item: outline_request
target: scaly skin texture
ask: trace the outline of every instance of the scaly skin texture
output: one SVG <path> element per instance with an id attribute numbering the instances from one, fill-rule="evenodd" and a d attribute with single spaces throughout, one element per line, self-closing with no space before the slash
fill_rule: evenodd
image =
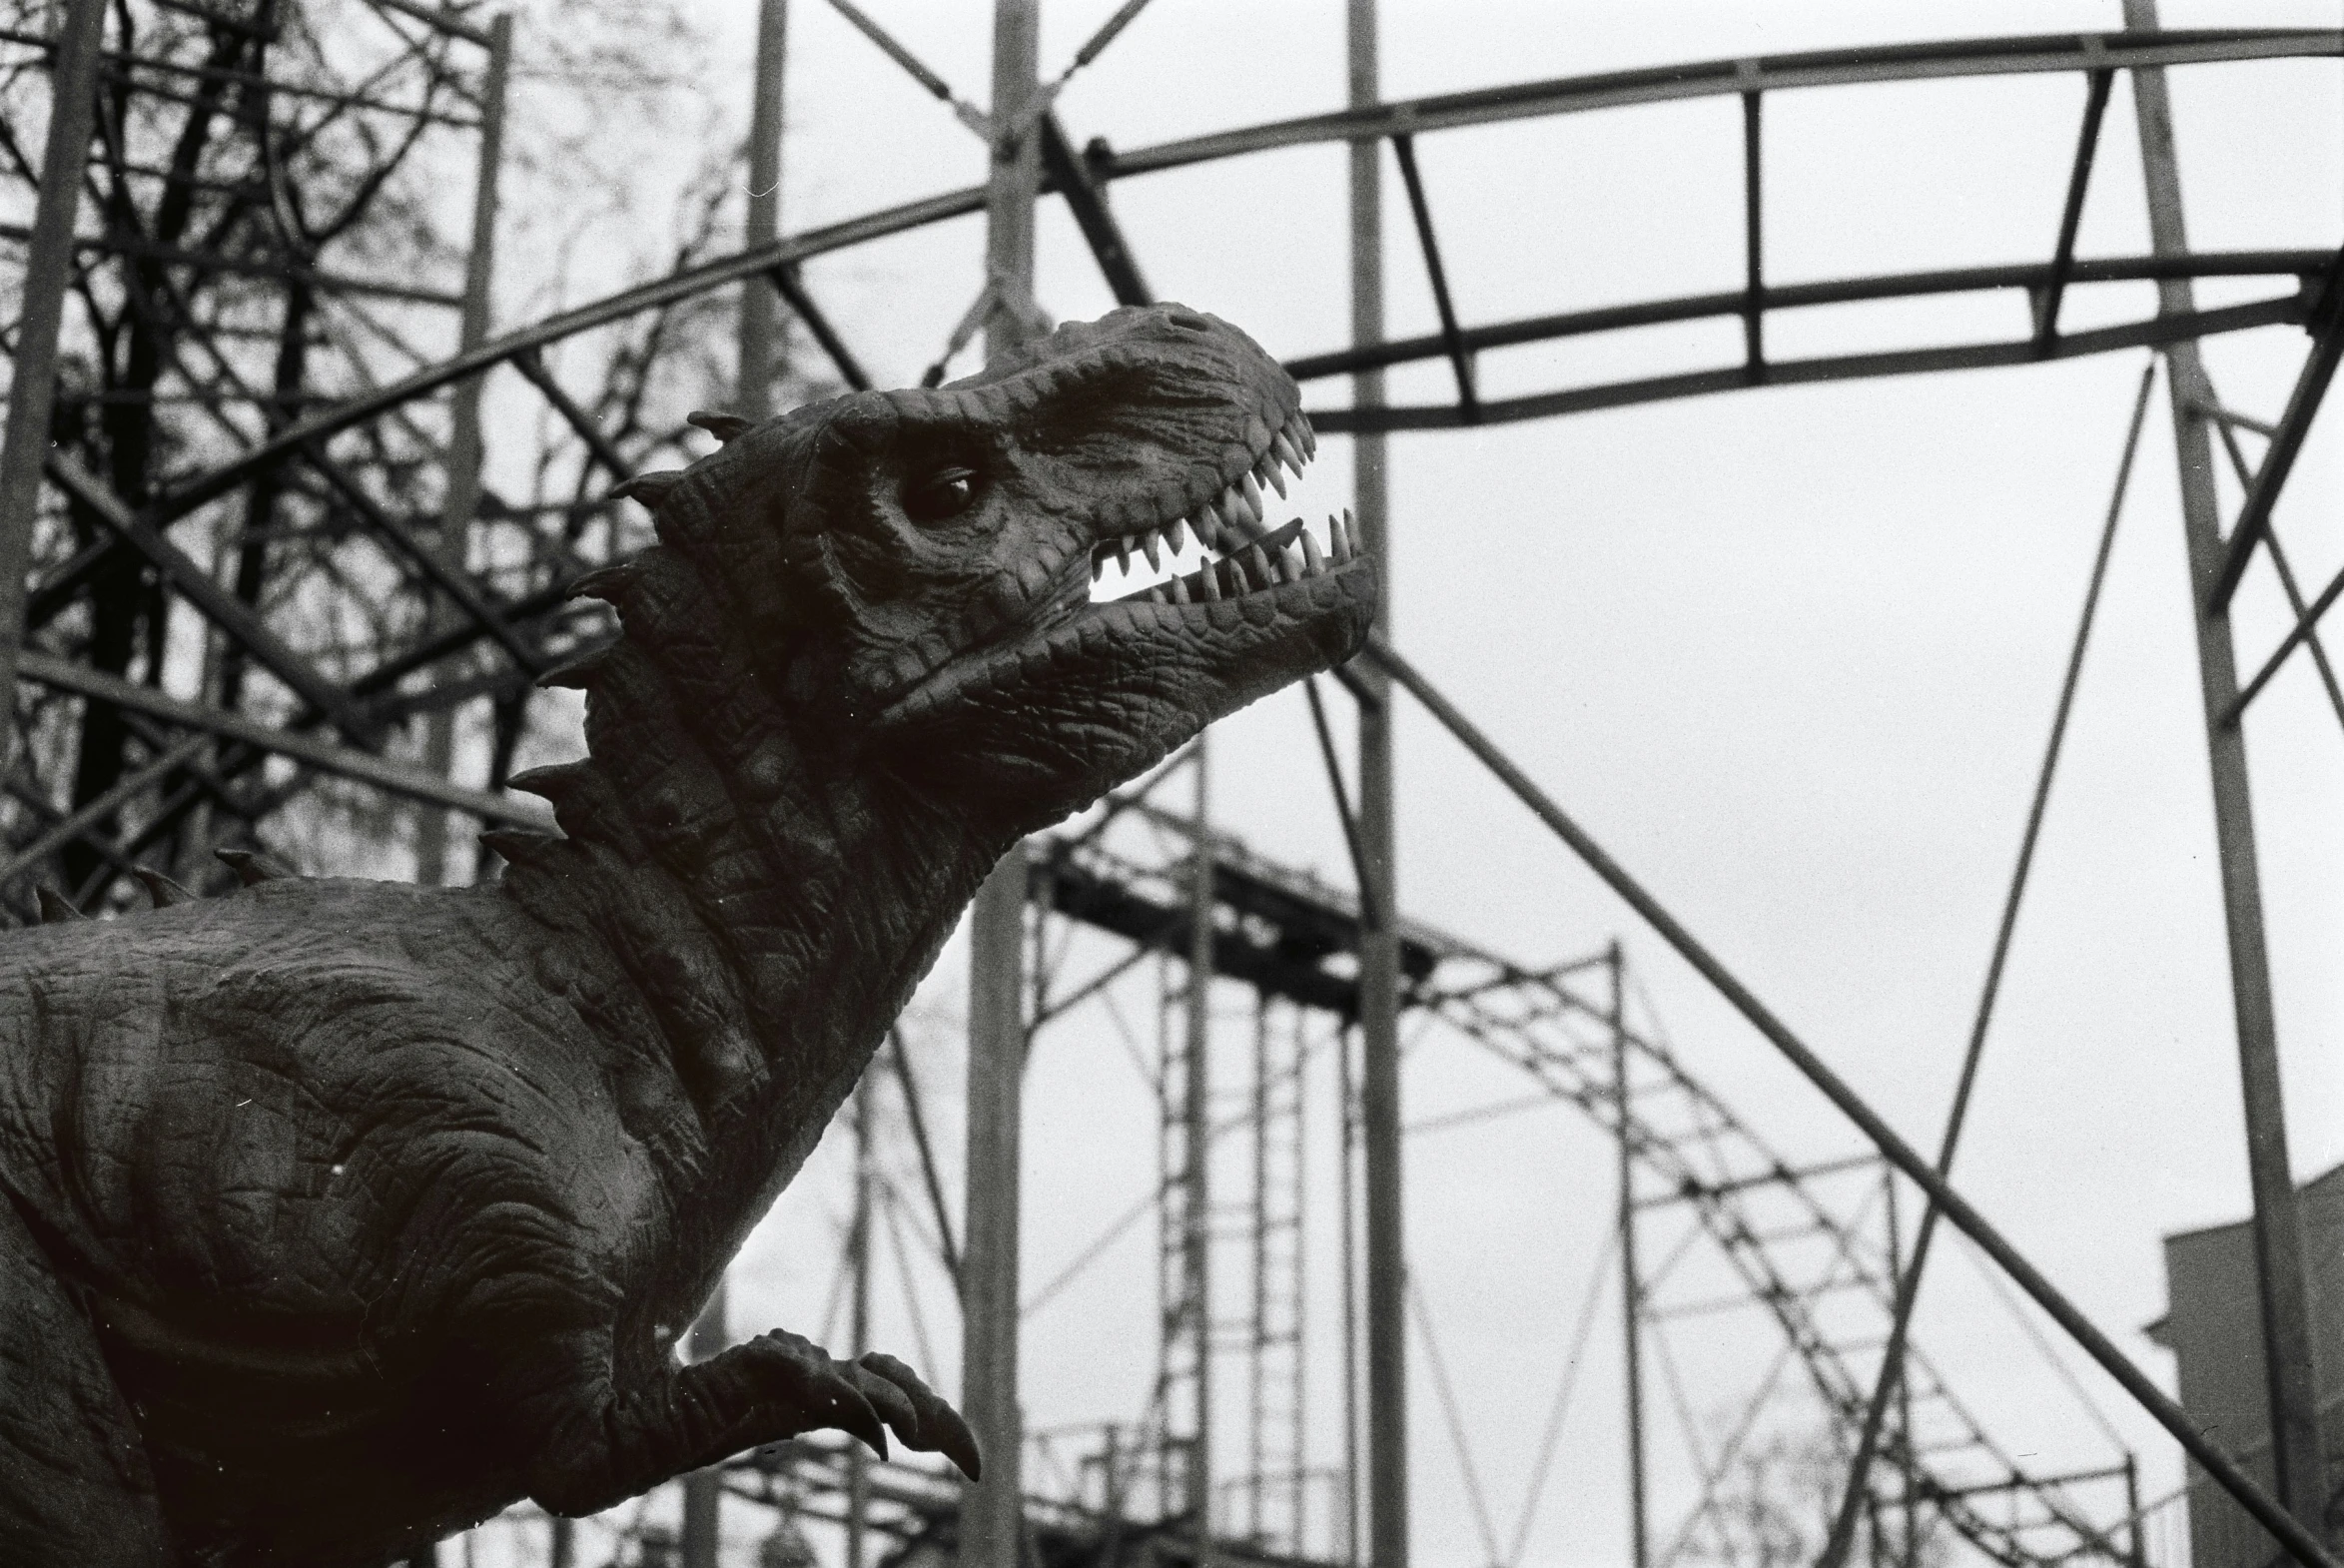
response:
<path id="1" fill-rule="evenodd" d="M 1231 486 L 1309 441 L 1291 382 L 1235 329 L 1172 306 L 1072 326 L 951 388 L 850 395 L 755 426 L 709 418 L 726 445 L 682 474 L 638 479 L 663 542 L 585 586 L 619 610 L 622 639 L 563 679 L 586 688 L 588 758 L 514 781 L 553 802 L 562 834 L 490 834 L 509 866 L 495 885 L 465 891 L 287 877 L 109 922 L 67 921 L 0 939 L 0 1563 L 80 1565 L 377 1565 L 525 1496 L 564 1514 L 599 1510 L 684 1470 L 823 1425 L 978 1462 L 965 1424 L 897 1361 L 843 1363 L 778 1330 L 688 1367 L 672 1346 L 744 1237 L 804 1160 L 987 872 L 1007 846 L 1150 766 L 1222 713 L 1357 650 L 1376 594 L 1368 562 L 1216 569 L 1217 602 L 1088 604 L 1092 558 L 1180 518 L 1217 533 Z"/>

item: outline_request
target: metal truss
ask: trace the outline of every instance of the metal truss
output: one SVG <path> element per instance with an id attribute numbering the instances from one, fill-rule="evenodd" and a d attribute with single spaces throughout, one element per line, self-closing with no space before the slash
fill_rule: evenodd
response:
<path id="1" fill-rule="evenodd" d="M 1851 1448 L 1888 1334 L 1901 1264 L 1883 1164 L 1872 1154 L 1801 1165 L 1776 1150 L 1648 1029 L 1621 1025 L 1596 993 L 1601 958 L 1532 969 L 1410 919 L 1401 921 L 1408 1015 L 1523 1072 L 1543 1097 L 1569 1105 L 1627 1149 L 1640 1224 L 1678 1221 L 1659 1262 L 1637 1281 L 1640 1329 L 1649 1336 L 1701 1331 L 1687 1323 L 1740 1310 L 1769 1318 L 1844 1448 Z M 2128 1452 L 2079 1474 L 2041 1474 L 2001 1446 L 1921 1348 L 1906 1348 L 1907 1397 L 1884 1445 L 1878 1511 L 1924 1513 L 2009 1568 L 2033 1568 L 2087 1557 L 2138 1566 L 2137 1536 L 2120 1481 L 2132 1472 Z M 1069 938 L 1042 930 L 1032 1018 L 1052 1025 L 1191 952 L 1193 822 L 1154 803 L 1172 769 L 1110 799 L 1086 830 L 1043 838 L 1031 869 L 1031 899 L 1067 924 L 1118 939 L 1075 965 Z M 1354 894 L 1269 860 L 1219 830 L 1212 831 L 1214 973 L 1268 1003 L 1319 1014 L 1331 1030 L 1347 1030 L 1357 1018 L 1359 915 Z M 1133 1528 L 1181 1534 L 1178 1480 L 1142 1485 L 1154 1449 L 1193 1442 L 1154 1408 L 1139 1423 L 1098 1428 L 1051 1507 L 1107 1509 Z M 1769 1384 L 1732 1442 L 1712 1458 L 1697 1506 L 1660 1535 L 1676 1543 L 1666 1561 L 1733 1560 L 1713 1542 L 1723 1482 L 1740 1444 L 1753 1435 Z M 1258 1106 L 1211 1128 L 1214 1139 L 1275 1137 Z M 1167 1237 L 1179 1228 L 1180 1175 L 1168 1169 L 1155 1192 Z M 1290 1534 L 1222 1530 L 1227 1541 L 1299 1549 Z M 1214 1194 L 1223 1212 L 1259 1209 L 1258 1191 Z M 1266 1479 L 1239 1466 L 1223 1486 L 1239 1492 Z M 1239 1043 L 1222 1038 L 1216 1056 L 1225 1069 Z M 1183 994 L 1175 976 L 1154 981 L 1164 994 Z"/>
<path id="2" fill-rule="evenodd" d="M 566 391 L 543 351 L 589 334 L 645 334 L 742 283 L 769 287 L 849 388 L 870 379 L 804 284 L 805 262 L 984 210 L 984 187 L 952 191 L 733 253 L 696 255 L 666 279 L 497 335 L 484 319 L 508 27 L 415 0 L 365 0 L 379 37 L 347 58 L 304 28 L 298 0 L 135 0 L 108 13 L 136 23 L 96 57 L 98 120 L 64 238 L 75 323 L 59 356 L 17 358 L 14 392 L 55 388 L 49 427 L 5 459 L 33 476 L 0 523 L 32 567 L 15 673 L 19 745 L 6 778 L 0 906 L 31 919 L 36 879 L 85 905 L 116 896 L 136 866 L 201 880 L 215 845 L 296 843 L 340 825 L 371 845 L 427 840 L 451 811 L 492 822 L 541 822 L 541 808 L 502 791 L 530 727 L 533 679 L 608 634 L 604 612 L 568 602 L 577 577 L 646 543 L 647 526 L 608 498 L 611 483 L 682 444 L 682 431 L 644 422 L 641 386 Z M 1151 299 L 1144 272 L 1109 203 L 1115 182 L 1285 147 L 1390 142 L 1439 320 L 1434 335 L 1290 361 L 1302 381 L 1443 360 L 1456 395 L 1438 404 L 1314 411 L 1320 429 L 1355 433 L 1484 424 L 1748 388 L 2025 363 L 2149 345 L 2194 368 L 2188 347 L 2211 335 L 2287 323 L 2312 343 L 2288 406 L 2269 422 L 2227 408 L 2198 371 L 2174 383 L 2179 418 L 2229 450 L 2246 498 L 2200 577 L 2201 621 L 2227 635 L 2226 607 L 2258 552 L 2271 558 L 2296 624 L 2208 717 L 2228 732 L 2289 657 L 2308 649 L 2344 720 L 2344 697 L 2315 632 L 2344 578 L 2306 594 L 2269 524 L 2344 347 L 2344 259 L 2328 250 L 2078 257 L 2075 238 L 2114 74 L 2171 66 L 2344 56 L 2335 30 L 2226 30 L 2004 39 L 1713 62 L 1428 97 L 1119 152 L 1040 116 L 1045 189 L 1064 199 L 1119 301 Z M 1410 1007 L 1479 1043 L 1624 1142 L 1640 1187 L 1635 1212 L 1679 1212 L 1777 1327 L 1836 1422 L 1860 1417 L 1902 1260 L 1820 1170 L 1784 1162 L 1650 1037 L 1618 1026 L 1567 971 L 1533 972 L 1403 921 L 1401 964 Z M 1741 289 L 1469 326 L 1457 316 L 1417 139 L 1460 128 L 1708 96 L 1742 103 L 1746 275 Z M 1776 91 L 2025 73 L 2075 76 L 2080 120 L 2060 219 L 2041 261 L 1836 280 L 1774 281 L 1762 255 L 1764 98 Z M 1988 1555 L 2011 1565 L 2138 1555 L 2130 1535 L 2080 1495 L 2094 1480 L 2027 1476 L 1914 1352 L 1908 1417 L 1886 1433 L 1884 1473 Z M 1338 1020 L 1357 1016 L 1357 907 L 1348 895 L 1213 839 L 1214 972 L 1271 1000 Z M 1178 872 L 1093 838 L 1059 838 L 1034 870 L 1036 904 L 1130 945 L 1122 964 L 1039 999 L 1037 1023 L 1103 995 L 1154 955 L 1187 953 L 1196 934 Z M 1743 355 L 1711 370 L 1486 398 L 1474 359 L 1489 350 L 1628 328 L 1709 319 L 1741 322 Z M 1789 361 L 1767 352 L 1768 325 L 1786 313 L 1860 302 L 2017 292 L 2030 329 L 2010 339 Z M 481 379 L 510 367 L 542 400 L 557 433 L 537 495 L 500 495 L 482 484 Z M 391 274 L 376 263 L 407 169 L 428 148 L 470 153 L 479 186 L 470 234 L 423 233 Z M 800 1506 L 844 1460 L 812 1444 L 736 1466 L 735 1487 Z M 55 217 L 21 125 L 0 122 L 0 190 L 35 219 L 0 236 L 36 249 Z M 2070 334 L 2061 308 L 2076 287 L 2156 281 L 2156 315 Z M 877 1469 L 870 1486 L 912 1533 L 945 1528 L 922 1486 Z M 58 41 L 30 23 L 0 29 L 0 75 L 43 72 Z M 1062 1499 L 1036 1517 L 1071 1540 L 1149 1526 Z M 2198 311 L 2186 286 L 2210 277 L 2268 280 L 2265 298 Z M 487 762 L 453 783 L 455 714 L 470 715 Z M 1115 814 L 1177 835 L 1182 821 L 1134 796 Z M 1683 1306 L 1653 1293 L 1645 1316 L 1659 1322 Z M 2267 442 L 2259 464 L 2238 446 L 2240 430 Z"/>
<path id="3" fill-rule="evenodd" d="M 494 34 L 452 13 L 379 4 L 402 51 L 400 69 L 367 77 L 268 43 L 270 32 L 221 12 L 156 9 L 174 23 L 107 57 L 116 118 L 135 130 L 145 106 L 194 114 L 186 84 L 224 81 L 269 103 L 263 116 L 222 114 L 216 139 L 176 174 L 119 136 L 94 143 L 89 180 L 105 222 L 79 241 L 76 289 L 158 312 L 159 366 L 131 393 L 181 448 L 161 464 L 92 439 L 50 460 L 20 667 L 29 748 L 8 785 L 10 854 L 0 900 L 26 917 L 33 879 L 57 879 L 77 902 L 102 898 L 142 858 L 194 874 L 209 848 L 332 812 L 382 827 L 385 795 L 495 821 L 537 820 L 536 804 L 501 798 L 503 771 L 528 722 L 528 682 L 608 627 L 598 613 L 565 602 L 570 581 L 643 542 L 644 526 L 605 499 L 609 482 L 677 440 L 678 431 L 633 428 L 624 395 L 585 407 L 551 376 L 542 351 L 583 334 L 627 330 L 746 280 L 765 279 L 850 387 L 870 379 L 803 284 L 804 261 L 978 211 L 985 193 L 974 186 L 686 266 L 668 278 L 497 336 L 459 331 L 466 295 L 484 286 L 468 245 L 444 242 L 418 277 L 369 277 L 354 224 L 302 250 L 278 231 L 289 178 L 268 147 L 309 124 L 283 105 L 312 105 L 337 123 L 381 122 L 372 145 L 395 150 L 426 134 L 480 137 Z M 2336 57 L 2344 37 L 2332 31 L 2228 31 L 2017 39 L 1778 57 L 1534 83 L 1266 125 L 1120 154 L 1095 141 L 1080 153 L 1053 114 L 1044 116 L 1045 185 L 1067 201 L 1119 299 L 1150 298 L 1140 267 L 1107 202 L 1114 182 L 1276 148 L 1374 138 L 1392 142 L 1441 316 L 1435 336 L 1297 358 L 1289 368 L 1308 381 L 1428 358 L 1451 363 L 1459 394 L 1450 404 L 1316 413 L 1325 430 L 1484 423 L 1746 387 L 2024 362 L 2294 322 L 2317 329 L 2317 346 L 2234 530 L 2218 596 L 2243 572 L 2337 358 L 2336 254 L 2324 251 L 2078 258 L 2074 234 L 2112 73 L 2141 66 Z M 1769 91 L 2042 72 L 2075 74 L 2083 84 L 2082 125 L 2053 252 L 2044 262 L 1820 282 L 1769 282 L 1754 237 L 1743 291 L 1473 326 L 1455 318 L 1414 139 L 1456 128 L 1707 95 L 1742 96 L 1752 237 L 1761 189 L 1760 106 Z M 1493 400 L 1478 396 L 1472 357 L 1493 348 L 1642 325 L 1723 317 L 1745 321 L 1746 357 L 1733 367 Z M 1979 290 L 2023 292 L 2036 325 L 2025 339 L 1787 362 L 1766 356 L 1765 323 L 1782 311 Z M 477 449 L 454 450 L 480 376 L 508 365 L 542 396 L 571 443 L 562 495 L 526 501 L 476 489 Z M 2070 288 L 2107 281 L 2263 277 L 2288 286 L 2264 300 L 2063 334 L 2059 307 Z M 451 798 L 427 740 L 464 705 L 486 711 L 491 763 L 480 787 Z M 195 628 L 207 649 L 203 689 L 167 691 L 157 656 L 175 625 Z M 2299 602 L 2299 625 L 2237 699 L 2248 703 L 2344 590 L 2343 578 Z M 156 227 L 172 191 L 219 209 L 207 249 Z M 58 417 L 123 422 L 122 392 L 68 390 Z M 435 358 L 413 347 L 453 328 L 473 340 Z M 20 68 L 37 68 L 44 39 L 19 31 Z M 354 194 L 395 181 L 393 166 L 349 179 Z M 154 692 L 133 707 L 107 678 Z"/>

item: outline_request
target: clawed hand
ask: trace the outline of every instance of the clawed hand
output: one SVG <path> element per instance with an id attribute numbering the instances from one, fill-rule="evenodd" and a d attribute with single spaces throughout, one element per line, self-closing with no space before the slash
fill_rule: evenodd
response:
<path id="1" fill-rule="evenodd" d="M 807 1419 L 805 1429 L 833 1426 L 860 1439 L 884 1460 L 888 1455 L 887 1432 L 890 1428 L 909 1450 L 942 1452 L 973 1482 L 982 1476 L 980 1448 L 967 1421 L 903 1362 L 884 1353 L 872 1352 L 853 1362 L 835 1359 L 800 1335 L 775 1329 L 740 1347 L 740 1351 L 770 1366 Z"/>

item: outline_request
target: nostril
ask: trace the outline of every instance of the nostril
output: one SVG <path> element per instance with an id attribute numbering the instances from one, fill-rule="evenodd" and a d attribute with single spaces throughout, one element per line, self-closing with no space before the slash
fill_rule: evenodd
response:
<path id="1" fill-rule="evenodd" d="M 1170 325 L 1195 332 L 1209 332 L 1213 326 L 1209 320 L 1198 314 L 1184 309 L 1175 308 L 1169 311 L 1166 318 Z"/>

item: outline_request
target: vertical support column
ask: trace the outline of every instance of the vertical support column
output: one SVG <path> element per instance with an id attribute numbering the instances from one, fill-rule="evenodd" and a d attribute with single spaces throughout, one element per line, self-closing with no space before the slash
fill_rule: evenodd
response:
<path id="1" fill-rule="evenodd" d="M 848 1358 L 857 1360 L 870 1349 L 870 1320 L 874 1178 L 870 1085 L 868 1080 L 855 1091 L 853 1114 L 855 1153 L 854 1194 L 849 1246 L 852 1281 Z M 848 1481 L 845 1568 L 866 1568 L 870 1456 L 859 1442 L 848 1446 Z"/>
<path id="2" fill-rule="evenodd" d="M 721 1526 L 721 1478 L 719 1468 L 712 1466 L 686 1474 L 682 1480 L 682 1500 L 678 1548 L 680 1568 L 717 1568 Z M 686 1354 L 694 1362 L 707 1360 L 725 1349 L 728 1338 L 726 1286 L 722 1279 L 692 1325 L 686 1341 Z"/>
<path id="3" fill-rule="evenodd" d="M 1342 1403 L 1344 1427 L 1341 1537 L 1337 1548 L 1346 1568 L 1359 1568 L 1361 1469 L 1359 1402 L 1359 1340 L 1357 1213 L 1357 1100 L 1352 1062 L 1352 1032 L 1346 1024 L 1336 1039 L 1339 1119 L 1342 1363 Z"/>
<path id="4" fill-rule="evenodd" d="M 1204 736 L 1194 742 L 1193 846 L 1190 867 L 1191 922 L 1184 1017 L 1183 1157 L 1185 1193 L 1182 1258 L 1189 1317 L 1185 1327 L 1194 1337 L 1193 1429 L 1183 1472 L 1185 1510 L 1198 1565 L 1210 1564 L 1212 1535 L 1212 1320 L 1210 1286 L 1211 1207 L 1209 1172 L 1210 1000 L 1214 962 L 1214 858 L 1210 837 L 1208 749 Z"/>
<path id="5" fill-rule="evenodd" d="M 753 246 L 778 232 L 780 147 L 786 0 L 763 0 L 760 12 L 747 156 L 749 188 L 744 241 Z M 744 282 L 737 328 L 736 400 L 744 417 L 760 418 L 770 411 L 770 386 L 776 350 L 776 316 L 771 286 L 761 278 Z M 679 1553 L 682 1568 L 716 1568 L 721 1538 L 722 1491 L 720 1474 L 712 1467 L 684 1476 Z M 728 1345 L 728 1287 L 722 1278 L 692 1328 L 687 1348 L 695 1360 L 713 1356 Z M 859 1459 L 859 1443 L 849 1449 Z"/>
<path id="6" fill-rule="evenodd" d="M 494 262 L 494 241 L 513 19 L 506 12 L 493 19 L 482 85 L 480 137 L 470 244 L 459 323 L 458 353 L 468 351 L 486 340 L 489 333 Z M 483 446 L 479 415 L 485 371 L 457 384 L 453 392 L 445 495 L 436 549 L 441 559 L 459 571 L 464 568 L 480 491 Z M 416 816 L 416 880 L 425 885 L 446 885 L 454 871 L 451 847 L 452 812 L 426 807 Z M 440 708 L 425 719 L 422 762 L 433 773 L 447 774 L 453 759 L 454 713 Z"/>
<path id="7" fill-rule="evenodd" d="M 2239 689 L 2228 609 L 2208 609 L 2224 558 L 2208 430 L 2195 405 L 2213 401 L 2197 344 L 2184 341 L 2165 350 L 2198 651 L 2243 1098 L 2275 1487 L 2281 1505 L 2315 1532 L 2323 1532 L 2327 1498 L 2314 1378 L 2298 1201 L 2288 1153 L 2243 729 L 2227 719 Z M 2154 255 L 2185 255 L 2187 248 L 2170 102 L 2162 69 L 2144 68 L 2132 72 Z M 2193 307 L 2193 288 L 2185 278 L 2159 281 L 2160 315 L 2187 314 Z M 2127 30 L 2157 30 L 2154 0 L 2123 0 Z"/>
<path id="8" fill-rule="evenodd" d="M 1408 1548 L 1403 1230 L 1397 1034 L 1399 977 L 1394 864 L 1393 759 L 1388 676 L 1364 663 L 1357 670 L 1376 700 L 1361 703 L 1359 833 L 1367 877 L 1361 950 L 1362 1122 L 1365 1196 L 1369 1561 L 1376 1568 L 1406 1568 Z M 1370 347 L 1383 339 L 1383 287 L 1381 261 L 1380 144 L 1368 138 L 1349 148 L 1353 345 Z M 1356 512 L 1364 547 L 1383 565 L 1384 593 L 1374 629 L 1389 638 L 1392 600 L 1385 435 L 1363 432 L 1354 438 Z M 1348 0 L 1348 102 L 1357 108 L 1379 100 L 1376 0 Z M 1384 401 L 1384 373 L 1375 369 L 1353 377 L 1354 405 L 1379 407 Z"/>
<path id="9" fill-rule="evenodd" d="M 2127 1560 L 2131 1568 L 2147 1568 L 2139 1494 L 2136 1456 L 2127 1451 L 2124 1462 L 2125 1490 L 2127 1509 Z"/>
<path id="10" fill-rule="evenodd" d="M 1022 1552 L 1022 1419 L 1018 1400 L 1021 1088 L 1027 1041 L 1023 1012 L 1024 908 L 1028 895 L 1028 850 L 1014 845 L 984 884 L 971 911 L 966 1248 L 963 1265 L 964 1411 L 984 1449 L 984 1481 L 963 1494 L 959 1561 L 968 1568 L 1018 1568 Z M 1015 346 L 1027 333 L 1034 274 L 1034 211 L 1039 178 L 1038 139 L 1025 113 L 1037 89 L 1039 0 L 996 0 L 986 263 L 998 297 L 986 324 L 986 351 L 997 355 Z"/>
<path id="11" fill-rule="evenodd" d="M 1648 1568 L 1649 1547 L 1641 1341 L 1642 1285 L 1636 1245 L 1636 1217 L 1631 1139 L 1631 1084 L 1627 1038 L 1624 1023 L 1624 978 L 1622 949 L 1615 937 L 1605 954 L 1610 984 L 1608 1018 L 1613 1047 L 1619 1135 L 1619 1187 L 1618 1232 L 1622 1272 L 1630 1516 L 1631 1568 Z"/>
<path id="12" fill-rule="evenodd" d="M 780 224 L 781 145 L 786 51 L 787 0 L 761 0 L 747 157 L 748 188 L 743 247 L 752 249 L 778 240 Z M 738 360 L 735 398 L 742 416 L 759 420 L 771 413 L 771 386 L 780 348 L 776 295 L 769 280 L 754 277 L 743 282 L 738 327 Z"/>
<path id="13" fill-rule="evenodd" d="M 26 254 L 23 293 L 0 464 L 0 705 L 8 723 L 0 739 L 0 768 L 13 758 L 15 673 L 23 621 L 26 578 L 49 439 L 56 360 L 66 291 L 72 277 L 74 237 L 88 146 L 93 135 L 97 70 L 107 9 L 102 0 L 71 0 L 55 43 L 51 73 L 52 104 L 35 214 Z"/>
<path id="14" fill-rule="evenodd" d="M 1901 1492 L 1902 1534 L 1898 1558 L 1901 1568 L 1917 1568 L 1918 1475 L 1912 1426 L 1911 1383 L 1902 1364 L 1892 1371 L 1898 1404 L 1899 1462 Z M 1882 1164 L 1883 1201 L 1887 1221 L 1890 1276 L 1888 1283 L 1891 1299 L 1901 1298 L 1908 1264 L 1903 1241 L 1900 1203 L 1895 1170 Z M 1902 1360 L 1907 1352 L 1907 1340 L 1893 1336 L 1890 1349 Z"/>
<path id="15" fill-rule="evenodd" d="M 1028 847 L 1022 842 L 1012 848 L 981 889 L 971 913 L 966 1240 L 962 1266 L 964 1412 L 977 1436 L 984 1456 L 984 1480 L 962 1494 L 960 1562 L 970 1568 L 1019 1568 L 1021 1531 L 1020 1484 L 1022 1425 L 1017 1401 L 1021 1091 L 1026 1040 L 1022 1012 L 1023 927 L 1020 918 L 1026 895 Z"/>

